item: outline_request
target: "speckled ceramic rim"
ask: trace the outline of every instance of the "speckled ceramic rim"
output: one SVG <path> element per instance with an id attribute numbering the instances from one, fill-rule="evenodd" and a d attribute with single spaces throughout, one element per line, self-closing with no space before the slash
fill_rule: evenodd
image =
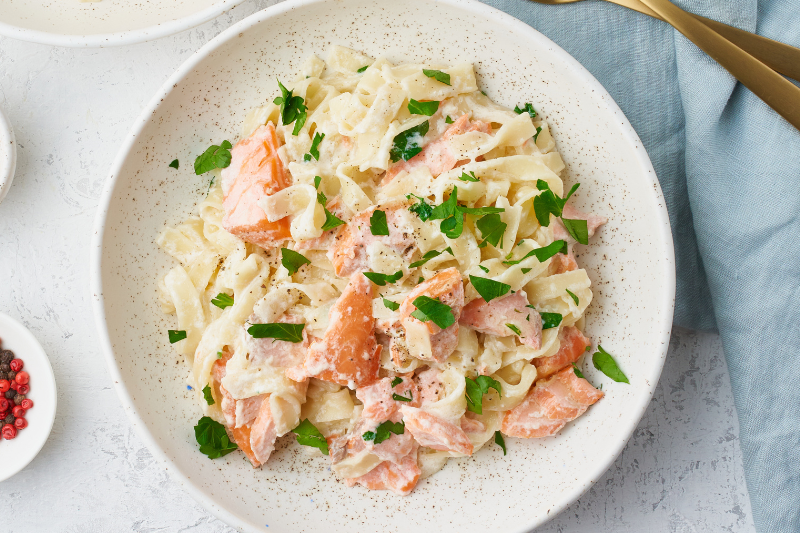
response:
<path id="1" fill-rule="evenodd" d="M 16 143 L 14 133 L 11 124 L 0 108 L 0 202 L 2 202 L 11 186 L 16 168 Z"/>
<path id="2" fill-rule="evenodd" d="M 103 349 L 111 375 L 123 405 L 137 431 L 155 457 L 163 463 L 173 478 L 178 481 L 191 496 L 225 522 L 243 531 L 256 531 L 247 523 L 218 505 L 198 488 L 178 469 L 157 444 L 153 436 L 142 422 L 117 367 L 106 322 L 102 288 L 102 244 L 106 218 L 118 176 L 146 124 L 151 120 L 161 103 L 196 66 L 199 62 L 226 43 L 254 26 L 274 17 L 302 6 L 324 3 L 336 0 L 288 0 L 252 15 L 236 24 L 213 39 L 196 52 L 169 78 L 140 115 L 114 162 L 101 199 L 95 223 L 91 254 L 91 284 L 93 307 Z M 628 141 L 635 151 L 642 167 L 648 171 L 641 178 L 650 181 L 657 197 L 664 198 L 652 164 L 638 136 L 622 112 L 599 82 L 575 59 L 546 37 L 526 24 L 503 12 L 474 0 L 437 0 L 506 26 L 515 32 L 526 33 L 540 42 L 559 58 L 563 67 L 575 71 L 594 92 L 604 95 L 604 103 L 620 122 Z M 673 241 L 666 208 L 662 200 L 661 208 L 651 214 L 657 221 L 666 250 L 665 262 L 669 276 L 662 281 L 664 298 L 658 305 L 663 311 L 659 328 L 662 349 L 650 376 L 642 376 L 650 386 L 638 404 L 629 406 L 636 415 L 627 426 L 620 427 L 619 440 L 608 445 L 612 451 L 605 462 L 597 464 L 591 474 L 592 483 L 598 480 L 613 463 L 624 448 L 645 412 L 659 380 L 668 348 L 674 308 L 675 276 Z M 575 501 L 590 488 L 590 484 L 577 487 L 570 493 L 543 518 L 534 520 L 514 533 L 524 533 L 552 518 Z"/>
<path id="3" fill-rule="evenodd" d="M 243 0 L 223 0 L 204 10 L 176 20 L 140 29 L 115 33 L 87 35 L 80 35 L 60 34 L 24 28 L 0 22 L 0 35 L 6 36 L 21 40 L 57 46 L 96 48 L 136 44 L 157 39 L 178 33 L 197 26 L 217 17 L 226 11 L 245 1 Z"/>

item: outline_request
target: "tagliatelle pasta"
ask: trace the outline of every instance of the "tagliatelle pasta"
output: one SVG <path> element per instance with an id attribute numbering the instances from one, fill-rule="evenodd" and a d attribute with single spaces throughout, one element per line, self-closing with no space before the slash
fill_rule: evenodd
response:
<path id="1" fill-rule="evenodd" d="M 408 494 L 420 479 L 436 473 L 452 457 L 471 455 L 494 439 L 505 447 L 503 436 L 532 438 L 552 435 L 603 396 L 581 376 L 575 365 L 590 343 L 578 327 L 592 298 L 590 277 L 577 264 L 571 248 L 585 243 L 606 219 L 576 210 L 567 203 L 572 192 L 560 179 L 564 166 L 547 125 L 528 104 L 514 110 L 496 104 L 479 90 L 472 65 L 395 64 L 333 45 L 326 61 L 311 56 L 295 81 L 282 83 L 275 99 L 247 114 L 238 144 L 213 146 L 197 161 L 216 169 L 207 197 L 199 202 L 198 215 L 160 233 L 157 243 L 178 262 L 159 282 L 162 311 L 176 315 L 175 348 L 190 365 L 188 383 L 196 392 L 208 428 L 217 423 L 257 467 L 267 462 L 277 439 L 294 431 L 299 442 L 330 456 L 334 474 L 348 484 Z M 202 442 L 210 458 L 222 454 L 213 442 Z"/>

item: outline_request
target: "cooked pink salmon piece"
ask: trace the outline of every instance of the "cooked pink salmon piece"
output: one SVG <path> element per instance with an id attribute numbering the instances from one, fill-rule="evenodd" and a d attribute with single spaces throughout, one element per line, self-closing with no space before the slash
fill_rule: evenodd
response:
<path id="1" fill-rule="evenodd" d="M 272 416 L 270 402 L 267 394 L 261 403 L 257 416 L 250 429 L 250 447 L 253 455 L 260 464 L 264 464 L 268 459 L 274 449 L 275 442 L 277 438 L 275 423 Z M 254 466 L 260 466 L 254 462 Z"/>
<path id="2" fill-rule="evenodd" d="M 379 422 L 387 420 L 398 411 L 402 405 L 411 405 L 416 406 L 420 405 L 420 395 L 419 388 L 410 375 L 397 376 L 403 381 L 394 387 L 390 384 L 394 378 L 387 377 L 378 380 L 369 385 L 361 387 L 356 390 L 356 397 L 363 403 L 364 407 L 360 418 L 375 420 Z M 393 394 L 406 398 L 411 397 L 411 402 L 397 401 L 393 399 Z"/>
<path id="3" fill-rule="evenodd" d="M 562 210 L 562 218 L 574 220 L 587 220 L 588 237 L 591 238 L 600 227 L 608 222 L 607 218 L 591 213 L 585 213 L 567 203 Z M 556 219 L 553 228 L 554 240 L 566 240 L 570 245 L 576 242 L 569 234 L 560 219 Z"/>
<path id="4" fill-rule="evenodd" d="M 302 365 L 287 369 L 284 375 L 295 381 L 304 381 L 308 376 L 354 388 L 369 384 L 378 378 L 381 346 L 376 342 L 374 331 L 374 318 L 372 313 L 373 285 L 362 273 L 354 273 L 339 299 L 333 305 L 329 313 L 329 325 L 322 339 L 311 344 Z"/>
<path id="5" fill-rule="evenodd" d="M 424 324 L 429 333 L 433 359 L 438 362 L 443 362 L 454 350 L 458 343 L 458 333 L 459 321 L 464 305 L 464 293 L 462 280 L 460 272 L 452 267 L 438 272 L 434 276 L 418 285 L 410 292 L 401 305 L 399 311 L 399 321 L 401 325 L 407 320 Z M 411 314 L 417 309 L 412 302 L 420 296 L 426 296 L 440 301 L 451 308 L 455 322 L 443 330 L 432 321 L 421 322 Z M 394 361 L 399 367 L 402 362 Z"/>
<path id="6" fill-rule="evenodd" d="M 398 253 L 409 263 L 417 247 L 414 237 L 414 225 L 406 202 L 392 202 L 387 204 L 371 207 L 354 216 L 348 223 L 340 227 L 329 250 L 327 255 L 334 267 L 336 275 L 345 277 L 357 272 L 369 271 L 369 267 L 367 251 L 370 244 L 379 242 Z M 372 235 L 370 220 L 375 210 L 382 210 L 386 215 L 389 236 Z"/>
<path id="7" fill-rule="evenodd" d="M 587 347 L 591 345 L 589 339 L 584 336 L 580 330 L 573 326 L 565 326 L 559 332 L 560 348 L 554 355 L 546 357 L 536 358 L 531 361 L 537 370 L 537 380 L 543 380 L 575 362 L 585 353 Z"/>
<path id="8" fill-rule="evenodd" d="M 296 343 L 268 338 L 255 338 L 248 334 L 245 336 L 249 357 L 250 365 L 255 366 L 267 365 L 275 367 L 289 367 L 301 364 L 309 348 L 310 340 L 307 332 L 304 327 L 302 334 L 303 342 Z M 277 319 L 276 323 L 301 324 L 304 320 L 298 316 L 284 314 Z M 249 320 L 250 324 L 258 324 L 263 320 L 254 314 Z M 250 325 L 245 325 L 246 330 Z"/>
<path id="9" fill-rule="evenodd" d="M 458 119 L 444 132 L 440 138 L 427 144 L 419 154 L 406 161 L 401 160 L 389 167 L 382 181 L 382 186 L 388 183 L 402 171 L 408 172 L 420 166 L 427 166 L 434 178 L 468 161 L 458 161 L 455 154 L 448 141 L 454 136 L 473 131 L 479 131 L 487 134 L 491 132 L 490 124 L 480 121 L 471 122 L 466 114 Z"/>
<path id="10" fill-rule="evenodd" d="M 440 379 L 441 371 L 434 368 L 430 368 L 419 373 L 416 378 L 420 394 L 421 406 L 440 400 L 440 394 L 444 392 L 444 386 Z"/>
<path id="11" fill-rule="evenodd" d="M 401 411 L 405 425 L 405 429 L 411 433 L 419 444 L 436 450 L 457 452 L 466 455 L 472 455 L 473 447 L 469 439 L 461 428 L 435 415 L 421 409 L 409 406 L 402 406 Z"/>
<path id="12" fill-rule="evenodd" d="M 270 223 L 265 213 L 256 203 L 262 196 L 273 194 L 285 188 L 291 183 L 278 156 L 280 144 L 272 122 L 258 128 L 250 137 L 240 140 L 231 150 L 231 164 L 222 170 L 223 206 L 225 213 L 222 222 L 224 229 L 246 241 L 267 248 L 274 247 L 282 241 L 291 237 L 289 217 Z"/>
<path id="13" fill-rule="evenodd" d="M 520 332 L 518 337 L 522 343 L 534 349 L 538 349 L 541 345 L 542 326 L 541 315 L 529 306 L 529 302 L 524 291 L 520 290 L 512 294 L 491 300 L 488 304 L 483 298 L 475 299 L 465 306 L 461 315 L 460 323 L 482 333 L 498 336 L 507 336 L 516 334 L 507 324 L 515 326 Z"/>
<path id="14" fill-rule="evenodd" d="M 485 431 L 485 425 L 480 421 L 469 417 L 465 414 L 461 419 L 460 424 L 462 430 L 466 433 L 479 433 Z"/>
<path id="15" fill-rule="evenodd" d="M 549 436 L 558 432 L 569 422 L 581 415 L 593 404 L 603 397 L 604 393 L 596 389 L 586 380 L 575 375 L 571 366 L 560 371 L 546 380 L 537 382 L 529 392 L 523 402 L 506 413 L 502 423 L 502 433 L 509 436 L 527 438 L 536 438 Z"/>
<path id="16" fill-rule="evenodd" d="M 416 445 L 412 452 L 405 456 L 400 462 L 384 461 L 367 473 L 359 477 L 345 480 L 346 485 L 351 487 L 358 483 L 369 489 L 376 490 L 390 490 L 399 495 L 406 495 L 410 493 L 418 482 L 421 472 L 417 459 Z"/>
<path id="17" fill-rule="evenodd" d="M 556 253 L 552 260 L 550 267 L 551 274 L 560 274 L 579 269 L 578 264 L 571 250 L 568 254 Z"/>

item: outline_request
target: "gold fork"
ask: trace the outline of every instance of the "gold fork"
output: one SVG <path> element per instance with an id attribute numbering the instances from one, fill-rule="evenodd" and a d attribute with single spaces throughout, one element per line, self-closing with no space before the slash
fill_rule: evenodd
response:
<path id="1" fill-rule="evenodd" d="M 667 0 L 606 0 L 655 17 L 669 23 L 727 70 L 737 79 L 800 131 L 800 89 L 775 71 L 773 67 L 796 79 L 800 79 L 800 50 L 776 41 L 770 40 L 730 26 L 685 12 Z M 533 0 L 545 4 L 560 4 L 571 3 L 580 0 Z"/>

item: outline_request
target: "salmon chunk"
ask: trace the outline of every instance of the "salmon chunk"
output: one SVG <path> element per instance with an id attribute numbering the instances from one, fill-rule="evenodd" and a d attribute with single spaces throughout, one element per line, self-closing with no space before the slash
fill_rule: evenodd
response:
<path id="1" fill-rule="evenodd" d="M 560 274 L 578 269 L 578 265 L 574 255 L 573 255 L 571 251 L 568 254 L 558 253 L 552 259 L 550 267 L 551 275 Z"/>
<path id="2" fill-rule="evenodd" d="M 535 438 L 550 436 L 558 432 L 569 422 L 581 415 L 593 404 L 603 397 L 604 393 L 596 389 L 586 380 L 575 375 L 571 366 L 560 371 L 545 381 L 537 381 L 521 404 L 506 413 L 502 423 L 502 433 L 512 437 Z"/>
<path id="3" fill-rule="evenodd" d="M 301 364 L 310 344 L 310 340 L 304 327 L 302 334 L 303 342 L 296 343 L 268 338 L 256 338 L 250 335 L 245 335 L 245 342 L 249 355 L 250 365 L 255 367 L 266 365 L 277 367 L 289 367 Z M 277 319 L 277 323 L 299 324 L 303 322 L 301 317 L 285 314 Z M 249 318 L 249 324 L 244 325 L 246 330 L 250 325 L 262 323 L 262 319 L 254 314 Z"/>
<path id="4" fill-rule="evenodd" d="M 393 379 L 388 377 L 380 379 L 369 385 L 356 389 L 356 397 L 365 405 L 360 417 L 370 419 L 380 422 L 387 420 L 399 410 L 400 406 L 405 405 L 419 406 L 421 399 L 419 388 L 410 375 L 399 378 L 403 381 L 393 387 L 391 383 Z M 410 402 L 397 401 L 392 398 L 394 394 L 407 398 L 411 398 Z"/>
<path id="5" fill-rule="evenodd" d="M 421 409 L 409 406 L 402 406 L 401 411 L 406 430 L 410 432 L 419 444 L 436 450 L 454 452 L 470 456 L 473 451 L 473 446 L 462 428 L 451 423 L 435 415 Z"/>
<path id="6" fill-rule="evenodd" d="M 414 351 L 413 355 L 421 359 L 432 360 L 442 362 L 449 357 L 458 344 L 458 320 L 464 307 L 464 285 L 461 280 L 461 274 L 456 267 L 438 271 L 436 275 L 414 287 L 400 306 L 400 324 L 405 330 L 404 338 L 406 343 L 405 349 L 412 348 L 408 343 L 410 339 L 409 328 L 422 325 L 421 330 L 430 342 L 430 354 Z M 417 309 L 414 305 L 414 300 L 421 296 L 426 296 L 450 306 L 455 322 L 443 330 L 431 320 L 423 322 L 411 315 Z M 397 350 L 398 354 L 401 350 L 392 349 L 393 359 Z M 399 342 L 400 336 L 392 341 Z M 396 360 L 398 367 L 402 363 Z"/>
<path id="7" fill-rule="evenodd" d="M 285 218 L 274 222 L 269 222 L 265 213 L 256 203 L 262 196 L 273 194 L 287 187 L 291 182 L 278 156 L 280 144 L 273 123 L 258 128 L 250 137 L 240 140 L 231 150 L 231 164 L 222 170 L 223 206 L 225 213 L 222 222 L 224 229 L 245 241 L 267 248 L 274 247 L 282 241 L 291 237 L 289 219 Z"/>
<path id="8" fill-rule="evenodd" d="M 250 448 L 253 455 L 258 463 L 263 464 L 266 462 L 274 449 L 277 436 L 276 428 L 274 420 L 272 416 L 270 403 L 268 395 L 262 400 L 257 416 L 250 429 Z M 260 465 L 253 462 L 255 467 Z"/>
<path id="9" fill-rule="evenodd" d="M 456 155 L 448 142 L 452 137 L 474 131 L 478 131 L 489 134 L 491 130 L 490 124 L 480 121 L 470 121 L 466 113 L 458 119 L 444 132 L 440 138 L 427 144 L 419 154 L 406 161 L 399 161 L 391 166 L 387 171 L 382 181 L 382 185 L 389 183 L 395 176 L 404 171 L 409 172 L 420 166 L 426 166 L 434 178 L 441 174 L 450 170 L 467 161 L 460 162 L 456 159 Z"/>
<path id="10" fill-rule="evenodd" d="M 372 490 L 390 490 L 399 495 L 408 495 L 416 485 L 421 475 L 421 470 L 418 464 L 416 448 L 399 462 L 385 461 L 377 465 L 374 469 L 359 477 L 345 480 L 346 485 L 351 487 L 358 484 Z"/>
<path id="11" fill-rule="evenodd" d="M 498 336 L 508 336 L 517 333 L 507 325 L 513 325 L 520 333 L 516 336 L 525 345 L 537 350 L 541 345 L 542 323 L 540 314 L 530 307 L 526 294 L 522 289 L 512 294 L 491 300 L 488 304 L 483 298 L 475 299 L 465 306 L 460 319 L 460 323 L 482 333 Z"/>
<path id="12" fill-rule="evenodd" d="M 302 365 L 287 369 L 284 375 L 295 381 L 302 381 L 309 377 L 313 377 L 355 388 L 371 383 L 378 378 L 381 346 L 376 342 L 374 331 L 374 318 L 372 314 L 373 285 L 362 273 L 354 273 L 339 299 L 333 305 L 329 313 L 329 325 L 322 339 L 311 344 Z"/>
<path id="13" fill-rule="evenodd" d="M 608 222 L 607 218 L 591 213 L 585 213 L 567 203 L 562 210 L 562 218 L 573 220 L 587 220 L 588 237 L 591 238 L 601 226 Z M 553 229 L 554 240 L 566 240 L 570 245 L 576 242 L 569 234 L 560 219 L 556 219 Z"/>
<path id="14" fill-rule="evenodd" d="M 582 333 L 578 328 L 571 326 L 565 326 L 559 332 L 559 336 L 560 346 L 558 351 L 552 356 L 537 358 L 532 361 L 537 370 L 537 380 L 545 379 L 573 363 L 577 362 L 591 343 Z"/>
<path id="15" fill-rule="evenodd" d="M 345 277 L 357 272 L 369 271 L 368 251 L 371 244 L 381 244 L 401 255 L 406 262 L 410 261 L 417 247 L 414 238 L 414 231 L 413 220 L 405 202 L 393 202 L 379 206 L 373 206 L 356 215 L 346 224 L 340 227 L 327 254 L 334 267 L 336 275 Z M 382 210 L 386 215 L 389 235 L 372 235 L 370 220 L 375 210 Z"/>

